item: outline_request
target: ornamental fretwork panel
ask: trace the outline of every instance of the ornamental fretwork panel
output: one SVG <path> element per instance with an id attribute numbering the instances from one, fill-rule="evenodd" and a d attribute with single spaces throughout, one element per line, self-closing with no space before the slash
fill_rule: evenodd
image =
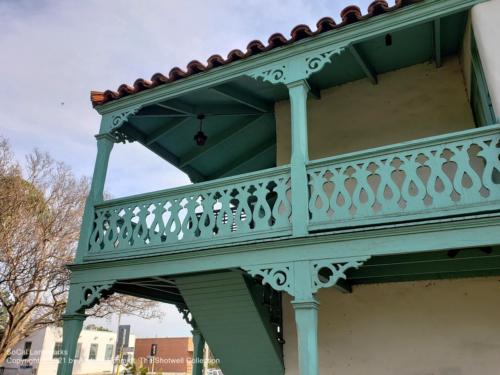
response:
<path id="1" fill-rule="evenodd" d="M 373 222 L 379 219 L 387 221 L 408 220 L 410 216 L 420 215 L 425 218 L 443 214 L 444 210 L 476 207 L 483 205 L 487 206 L 500 200 L 500 136 L 498 133 L 485 136 L 429 146 L 411 147 L 411 143 L 404 146 L 408 149 L 392 152 L 389 147 L 372 156 L 359 157 L 344 161 L 333 158 L 319 163 L 314 163 L 307 169 L 310 189 L 309 207 L 312 226 L 326 225 L 332 227 L 359 225 L 363 221 Z"/>
<path id="2" fill-rule="evenodd" d="M 260 279 L 264 285 L 268 285 L 277 291 L 281 291 L 285 292 L 299 300 L 310 298 L 321 288 L 327 288 L 335 285 L 341 280 L 347 280 L 347 271 L 361 267 L 371 256 L 366 256 L 341 258 L 313 259 L 313 260 L 266 264 L 260 264 L 241 267 L 253 277 Z"/>
<path id="3" fill-rule="evenodd" d="M 260 235 L 264 237 L 277 236 L 291 228 L 290 217 L 291 212 L 290 199 L 290 176 L 286 171 L 279 173 L 273 172 L 271 176 L 265 174 L 260 178 L 253 178 L 237 183 L 224 182 L 211 188 L 203 188 L 196 185 L 164 192 L 153 193 L 133 201 L 109 201 L 95 207 L 93 229 L 89 243 L 89 253 L 97 253 L 116 249 L 123 250 L 154 246 L 166 245 L 173 243 L 182 245 L 195 242 L 206 241 L 211 244 L 219 240 L 223 242 L 247 235 L 254 237 Z"/>

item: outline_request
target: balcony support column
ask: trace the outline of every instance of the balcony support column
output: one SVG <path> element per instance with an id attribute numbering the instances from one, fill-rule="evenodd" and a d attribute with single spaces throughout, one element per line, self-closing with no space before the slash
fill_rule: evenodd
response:
<path id="1" fill-rule="evenodd" d="M 298 358 L 300 375 L 319 375 L 318 352 L 318 310 L 319 304 L 314 295 L 315 289 L 313 283 L 313 269 L 309 261 L 300 261 L 295 263 L 294 268 L 294 298 L 292 305 L 294 309 L 297 333 L 298 347 Z"/>
<path id="2" fill-rule="evenodd" d="M 65 313 L 62 317 L 63 323 L 63 338 L 57 373 L 57 375 L 71 375 L 76 352 L 77 344 L 83 325 L 84 321 L 86 317 L 85 312 L 85 308 L 81 302 L 81 286 L 75 285 L 71 285 L 69 290 Z"/>
<path id="3" fill-rule="evenodd" d="M 318 358 L 318 345 L 317 341 L 318 321 L 318 308 L 319 304 L 313 296 L 311 295 L 309 299 L 299 301 L 295 299 L 292 303 L 295 313 L 295 317 L 297 330 L 298 348 L 298 358 L 300 373 L 302 375 L 319 375 Z"/>
<path id="4" fill-rule="evenodd" d="M 289 92 L 291 112 L 291 165 L 292 217 L 293 236 L 306 236 L 308 232 L 309 211 L 308 213 L 308 183 L 306 167 L 309 158 L 308 153 L 307 101 L 307 98 L 310 88 L 306 80 L 300 80 L 287 85 Z"/>
<path id="5" fill-rule="evenodd" d="M 193 358 L 192 375 L 203 375 L 204 359 L 204 354 L 205 340 L 201 332 L 196 325 L 194 326 L 192 331 L 193 339 Z"/>
<path id="6" fill-rule="evenodd" d="M 269 284 L 274 290 L 286 292 L 294 298 L 292 303 L 295 313 L 298 343 L 298 354 L 300 375 L 319 375 L 318 346 L 318 308 L 319 304 L 315 297 L 315 293 L 320 289 L 335 286 L 341 280 L 347 280 L 346 270 L 359 268 L 370 256 L 357 257 L 301 260 L 290 262 L 255 265 L 243 267 L 251 276 L 261 278 L 263 284 Z M 320 273 L 326 269 L 331 276 L 325 277 Z"/>
<path id="7" fill-rule="evenodd" d="M 109 133 L 96 135 L 97 143 L 97 153 L 90 190 L 86 202 L 82 222 L 78 247 L 75 259 L 76 263 L 80 263 L 87 249 L 92 229 L 92 222 L 94 219 L 93 206 L 97 203 L 103 200 L 103 196 L 104 188 L 110 156 L 115 140 Z"/>
<path id="8" fill-rule="evenodd" d="M 78 339 L 80 335 L 86 315 L 77 313 L 77 314 L 64 315 L 62 318 L 63 322 L 63 339 L 62 352 L 60 355 L 57 375 L 71 375 L 75 358 Z"/>
<path id="9" fill-rule="evenodd" d="M 105 283 L 100 282 L 96 283 L 79 283 L 71 284 L 70 287 L 64 315 L 62 316 L 63 324 L 63 334 L 62 351 L 59 360 L 57 375 L 72 375 L 73 365 L 75 358 L 77 344 L 86 316 L 85 311 L 92 308 L 106 298 L 113 294 L 113 285 L 117 280 L 112 280 Z"/>

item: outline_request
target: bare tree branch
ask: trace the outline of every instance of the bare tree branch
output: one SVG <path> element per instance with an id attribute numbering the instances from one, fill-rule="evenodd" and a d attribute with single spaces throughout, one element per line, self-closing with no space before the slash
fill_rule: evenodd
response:
<path id="1" fill-rule="evenodd" d="M 24 171 L 15 159 L 8 142 L 0 136 L 0 337 L 0 364 L 4 361 L 9 352 L 16 343 L 36 330 L 44 326 L 58 322 L 65 307 L 70 274 L 65 265 L 72 262 L 76 248 L 85 201 L 89 191 L 89 180 L 85 178 L 77 179 L 66 164 L 54 161 L 49 154 L 36 150 L 27 156 Z M 106 317 L 115 311 L 148 318 L 158 318 L 157 303 L 128 296 L 114 295 L 88 312 L 93 316 Z"/>

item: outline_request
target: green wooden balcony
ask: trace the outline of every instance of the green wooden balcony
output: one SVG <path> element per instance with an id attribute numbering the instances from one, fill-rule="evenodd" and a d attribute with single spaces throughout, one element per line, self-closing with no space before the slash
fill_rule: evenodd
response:
<path id="1" fill-rule="evenodd" d="M 335 231 L 355 230 L 360 227 L 430 220 L 452 219 L 500 210 L 500 124 L 484 127 L 346 154 L 309 162 L 307 168 L 309 191 L 300 201 L 308 201 L 309 213 L 308 224 L 309 234 L 328 233 Z M 106 201 L 94 206 L 94 220 L 84 260 L 148 255 L 156 253 L 195 250 L 267 240 L 278 240 L 292 236 L 292 184 L 289 165 L 246 174 L 140 195 Z"/>

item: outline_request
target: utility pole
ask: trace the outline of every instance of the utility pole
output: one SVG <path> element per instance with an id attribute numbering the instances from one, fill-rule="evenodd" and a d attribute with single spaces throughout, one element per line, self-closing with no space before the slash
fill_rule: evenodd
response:
<path id="1" fill-rule="evenodd" d="M 117 336 L 116 337 L 115 350 L 115 354 L 113 357 L 114 359 L 113 363 L 113 367 L 112 374 L 115 374 L 115 370 L 117 363 L 116 364 L 117 361 L 116 356 L 117 358 L 116 352 L 116 348 L 118 348 L 119 342 L 119 334 L 121 319 L 122 314 L 120 310 L 118 317 L 118 324 L 116 332 Z M 121 348 L 119 354 L 118 352 L 119 359 L 121 362 L 121 357 L 123 350 L 123 344 Z M 118 368 L 119 370 L 119 365 Z"/>

